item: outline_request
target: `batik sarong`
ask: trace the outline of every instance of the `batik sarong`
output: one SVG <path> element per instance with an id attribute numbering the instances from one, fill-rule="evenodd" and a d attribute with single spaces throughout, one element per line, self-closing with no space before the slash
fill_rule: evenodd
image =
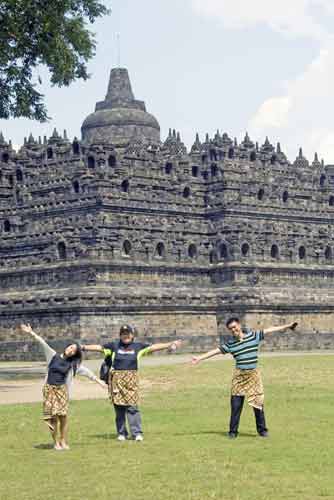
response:
<path id="1" fill-rule="evenodd" d="M 69 400 L 67 386 L 65 385 L 55 385 L 45 384 L 43 387 L 43 419 L 48 420 L 56 416 L 66 416 L 68 412 Z"/>
<path id="2" fill-rule="evenodd" d="M 231 396 L 245 396 L 249 405 L 255 408 L 262 410 L 264 402 L 264 393 L 262 380 L 260 370 L 258 369 L 245 370 L 235 369 L 233 374 L 232 383 L 232 387 Z"/>
<path id="3" fill-rule="evenodd" d="M 125 406 L 136 406 L 139 401 L 139 385 L 138 372 L 135 370 L 111 370 L 109 376 L 109 395 L 112 403 L 116 405 Z"/>

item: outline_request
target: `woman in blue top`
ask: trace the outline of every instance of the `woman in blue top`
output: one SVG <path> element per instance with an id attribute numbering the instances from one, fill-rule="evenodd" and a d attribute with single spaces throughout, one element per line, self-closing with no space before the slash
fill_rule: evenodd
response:
<path id="1" fill-rule="evenodd" d="M 60 355 L 47 344 L 45 340 L 34 332 L 30 324 L 21 324 L 20 327 L 22 332 L 30 335 L 40 344 L 43 349 L 47 364 L 47 372 L 43 389 L 43 417 L 50 430 L 54 443 L 55 450 L 69 450 L 67 437 L 68 435 L 68 411 L 70 392 L 73 379 L 77 374 L 84 376 L 94 381 L 104 388 L 104 384 L 86 367 L 81 364 L 82 354 L 79 344 L 73 343 L 68 345 Z"/>
<path id="2" fill-rule="evenodd" d="M 137 441 L 142 441 L 143 437 L 140 412 L 138 407 L 139 397 L 139 390 L 138 367 L 140 358 L 145 355 L 157 351 L 170 349 L 175 350 L 181 345 L 181 341 L 177 340 L 172 342 L 155 344 L 151 345 L 143 342 L 136 341 L 134 337 L 134 329 L 128 325 L 123 325 L 120 329 L 120 339 L 103 345 L 82 345 L 83 351 L 92 351 L 103 352 L 107 360 L 109 359 L 112 369 L 110 372 L 108 384 L 110 399 L 114 406 L 116 417 L 116 427 L 119 441 L 125 441 L 128 436 L 126 424 L 127 419 L 132 437 Z"/>
<path id="3" fill-rule="evenodd" d="M 242 328 L 238 318 L 232 317 L 227 321 L 226 326 L 228 330 L 232 333 L 233 339 L 223 344 L 218 348 L 200 356 L 193 357 L 192 362 L 195 365 L 204 360 L 217 355 L 231 353 L 237 363 L 233 374 L 231 396 L 231 413 L 229 435 L 230 438 L 237 438 L 239 423 L 245 397 L 249 405 L 253 408 L 256 421 L 257 432 L 262 437 L 268 437 L 263 406 L 264 400 L 264 394 L 262 380 L 260 371 L 257 367 L 259 343 L 264 339 L 265 334 L 284 331 L 288 329 L 294 330 L 299 323 L 295 322 L 276 327 L 272 327 L 257 331 Z"/>

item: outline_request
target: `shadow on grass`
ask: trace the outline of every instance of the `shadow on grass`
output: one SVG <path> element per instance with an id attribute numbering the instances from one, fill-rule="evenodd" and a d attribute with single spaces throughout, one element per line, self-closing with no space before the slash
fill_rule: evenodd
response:
<path id="1" fill-rule="evenodd" d="M 54 448 L 54 445 L 52 443 L 48 443 L 46 444 L 38 444 L 33 446 L 33 448 L 41 450 L 49 450 Z"/>
<path id="2" fill-rule="evenodd" d="M 258 436 L 258 434 L 256 433 L 247 433 L 239 432 L 238 434 L 238 438 L 246 437 L 257 438 Z"/>
<path id="3" fill-rule="evenodd" d="M 208 431 L 188 432 L 177 432 L 172 435 L 177 436 L 187 436 L 206 435 L 215 435 L 223 437 L 228 438 L 228 432 L 226 431 L 220 431 L 208 430 Z M 238 434 L 238 438 L 246 437 L 250 437 L 254 438 L 258 436 L 257 435 L 256 433 L 250 434 L 252 433 L 242 433 L 242 432 Z"/>
<path id="4" fill-rule="evenodd" d="M 90 435 L 87 437 L 94 438 L 103 439 L 107 440 L 116 439 L 117 435 L 118 434 L 112 433 L 113 434 L 105 433 L 103 434 L 98 434 Z"/>
<path id="5" fill-rule="evenodd" d="M 224 438 L 228 438 L 228 431 L 224 431 L 206 430 L 208 431 L 188 432 L 176 432 L 171 436 L 191 436 L 210 435 L 214 435 L 219 436 Z M 101 434 L 92 434 L 87 437 L 107 440 L 113 440 L 117 438 L 117 433 L 105 433 Z M 258 437 L 257 433 L 246 433 L 240 432 L 237 439 L 244 438 L 244 437 L 251 438 L 256 438 Z M 149 432 L 150 435 L 161 435 L 161 432 Z"/>
<path id="6" fill-rule="evenodd" d="M 188 436 L 205 435 L 209 435 L 226 436 L 226 432 L 222 431 L 208 430 L 206 431 L 188 432 L 176 432 L 172 434 L 175 436 Z"/>

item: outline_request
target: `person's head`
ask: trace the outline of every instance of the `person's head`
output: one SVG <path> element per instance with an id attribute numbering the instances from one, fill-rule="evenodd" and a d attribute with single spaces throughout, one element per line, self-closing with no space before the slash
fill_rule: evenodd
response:
<path id="1" fill-rule="evenodd" d="M 77 367 L 79 366 L 82 360 L 82 351 L 81 346 L 77 343 L 71 343 L 66 346 L 63 353 L 64 358 L 65 358 L 72 363 L 74 374 L 75 375 Z"/>
<path id="2" fill-rule="evenodd" d="M 227 330 L 228 329 L 234 337 L 238 338 L 241 336 L 242 332 L 241 326 L 239 318 L 235 317 L 230 317 L 226 323 Z"/>
<path id="3" fill-rule="evenodd" d="M 130 344 L 134 339 L 134 329 L 129 325 L 122 325 L 120 329 L 120 339 L 123 344 Z"/>

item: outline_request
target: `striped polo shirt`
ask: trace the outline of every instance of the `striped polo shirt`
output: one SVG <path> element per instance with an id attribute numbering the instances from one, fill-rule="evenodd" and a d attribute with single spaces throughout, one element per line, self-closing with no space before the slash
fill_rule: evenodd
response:
<path id="1" fill-rule="evenodd" d="M 257 331 L 247 329 L 243 330 L 244 336 L 242 340 L 233 339 L 219 346 L 220 350 L 224 354 L 230 353 L 236 360 L 236 368 L 240 369 L 245 370 L 255 369 L 257 367 L 258 357 L 258 351 L 260 342 L 264 339 L 264 334 L 263 330 Z"/>

